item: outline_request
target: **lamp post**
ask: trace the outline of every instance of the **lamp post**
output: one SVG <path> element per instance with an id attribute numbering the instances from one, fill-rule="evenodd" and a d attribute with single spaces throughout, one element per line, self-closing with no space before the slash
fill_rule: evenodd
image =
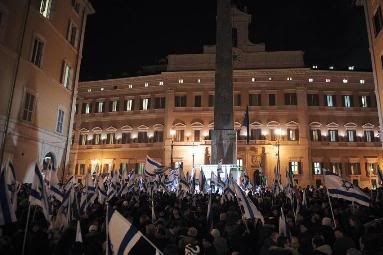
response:
<path id="1" fill-rule="evenodd" d="M 195 160 L 193 159 L 195 159 L 195 155 L 194 142 L 192 144 L 192 168 L 194 169 L 195 164 Z"/>

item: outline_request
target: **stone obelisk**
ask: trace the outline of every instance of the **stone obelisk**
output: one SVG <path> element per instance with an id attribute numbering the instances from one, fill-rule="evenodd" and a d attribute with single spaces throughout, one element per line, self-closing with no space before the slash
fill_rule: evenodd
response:
<path id="1" fill-rule="evenodd" d="M 233 74 L 232 51 L 232 17 L 231 0 L 217 0 L 217 12 L 216 43 L 216 59 L 215 82 L 214 118 L 214 129 L 212 135 L 212 141 L 211 148 L 212 154 L 211 163 L 216 164 L 222 159 L 224 164 L 236 164 L 236 133 L 233 127 Z"/>

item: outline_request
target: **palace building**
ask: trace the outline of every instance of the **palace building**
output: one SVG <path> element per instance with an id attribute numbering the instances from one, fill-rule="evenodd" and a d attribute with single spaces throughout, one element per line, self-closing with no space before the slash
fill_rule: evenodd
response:
<path id="1" fill-rule="evenodd" d="M 57 169 L 69 160 L 70 141 L 76 93 L 81 62 L 84 33 L 88 15 L 95 12 L 88 0 L 0 0 L 0 84 L 1 88 L 0 101 L 0 114 L 1 162 L 4 166 L 10 159 L 15 167 L 17 178 L 21 181 L 31 181 L 34 173 L 35 164 L 47 163 Z"/>
<path id="2" fill-rule="evenodd" d="M 377 167 L 382 164 L 382 149 L 379 137 L 379 120 L 372 72 L 320 70 L 315 66 L 308 68 L 304 66 L 302 51 L 265 51 L 265 44 L 253 44 L 248 39 L 248 27 L 252 16 L 233 8 L 233 39 L 234 125 L 237 132 L 237 163 L 253 180 L 255 171 L 261 168 L 269 183 L 273 180 L 279 147 L 282 178 L 285 184 L 285 171 L 290 168 L 298 185 L 323 184 L 323 168 L 333 171 L 364 187 L 377 185 Z M 215 46 L 204 46 L 203 52 L 199 54 L 168 55 L 166 69 L 156 74 L 116 79 L 80 82 L 77 97 L 70 161 L 70 167 L 75 175 L 81 176 L 91 171 L 107 171 L 120 168 L 143 170 L 146 154 L 169 167 L 173 161 L 175 165 L 183 162 L 185 172 L 211 162 L 211 131 L 214 127 L 213 118 L 215 66 Z M 250 138 L 247 144 L 247 132 L 242 123 L 247 107 L 249 108 Z"/>

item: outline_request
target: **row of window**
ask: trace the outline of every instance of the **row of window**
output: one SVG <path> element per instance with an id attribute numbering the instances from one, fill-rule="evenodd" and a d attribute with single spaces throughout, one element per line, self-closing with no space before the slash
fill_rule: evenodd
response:
<path id="1" fill-rule="evenodd" d="M 119 138 L 117 138 L 115 133 L 99 134 L 93 134 L 92 136 L 87 134 L 81 134 L 79 140 L 79 145 L 91 145 L 114 144 L 119 144 L 142 143 L 150 143 L 163 142 L 163 131 L 154 131 L 153 135 L 150 138 L 147 131 L 139 131 L 135 137 L 129 132 L 123 132 Z M 73 145 L 73 139 L 72 142 Z"/>
<path id="2" fill-rule="evenodd" d="M 95 104 L 95 110 L 92 112 L 92 103 L 88 102 L 82 104 L 81 114 L 86 114 L 94 112 L 101 113 L 106 111 L 105 106 L 106 102 L 102 101 L 97 101 Z M 143 97 L 139 99 L 139 110 L 148 110 L 152 108 L 152 98 L 148 97 Z M 262 106 L 261 94 L 249 94 L 249 106 Z M 176 95 L 174 99 L 175 107 L 187 107 L 187 95 Z M 371 96 L 367 95 L 361 95 L 359 98 L 359 106 L 363 108 L 370 107 L 372 106 L 371 100 Z M 355 106 L 352 95 L 342 95 L 342 107 L 350 108 Z M 132 98 L 123 100 L 123 111 L 131 111 L 135 110 L 135 99 Z M 297 105 L 297 98 L 296 93 L 285 93 L 285 105 Z M 319 94 L 307 94 L 307 102 L 309 106 L 319 106 Z M 325 106 L 330 107 L 337 107 L 336 99 L 336 95 L 325 95 L 324 98 Z M 115 112 L 120 111 L 120 102 L 119 98 L 114 100 L 108 101 L 109 105 L 108 110 L 110 112 Z M 165 97 L 154 97 L 154 109 L 161 109 L 165 108 Z M 194 98 L 194 107 L 202 107 L 202 96 L 197 94 Z M 268 102 L 271 107 L 276 105 L 276 94 L 268 94 Z M 234 97 L 234 106 L 241 106 L 241 95 L 237 93 Z M 214 107 L 214 95 L 208 95 L 208 107 Z M 76 114 L 77 112 L 78 105 L 76 105 Z"/>
<path id="3" fill-rule="evenodd" d="M 372 130 L 365 130 L 363 131 L 363 135 L 364 136 L 360 137 L 356 135 L 356 130 L 350 129 L 346 130 L 345 135 L 343 136 L 339 136 L 338 131 L 339 130 L 333 129 L 329 129 L 327 135 L 328 136 L 322 136 L 321 131 L 320 129 L 313 129 L 311 130 L 310 131 L 310 136 L 312 141 L 319 141 L 326 140 L 332 142 L 378 142 L 379 138 L 374 136 L 374 131 Z"/>
<path id="4" fill-rule="evenodd" d="M 313 160 L 311 168 L 314 175 L 323 175 L 323 169 L 326 169 L 338 175 L 361 175 L 361 167 L 359 162 L 354 163 L 346 162 L 348 163 L 334 162 L 324 163 Z M 302 162 L 298 161 L 289 161 L 289 170 L 295 175 L 299 175 L 303 173 Z M 365 163 L 366 176 L 377 175 L 378 163 Z"/>

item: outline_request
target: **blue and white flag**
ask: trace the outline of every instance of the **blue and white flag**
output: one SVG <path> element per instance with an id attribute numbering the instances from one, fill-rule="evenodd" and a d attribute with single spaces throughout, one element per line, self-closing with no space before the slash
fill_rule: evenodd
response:
<path id="1" fill-rule="evenodd" d="M 224 202 L 225 200 L 229 201 L 234 200 L 235 198 L 235 194 L 233 184 L 232 185 L 233 180 L 227 176 L 226 178 L 224 190 L 224 193 L 222 197 Z"/>
<path id="2" fill-rule="evenodd" d="M 103 178 L 101 177 L 99 177 L 97 185 L 98 195 L 98 200 L 100 204 L 103 204 L 107 198 L 108 197 L 107 194 L 106 185 L 107 181 L 107 177 Z"/>
<path id="3" fill-rule="evenodd" d="M 9 185 L 6 181 L 6 171 L 7 170 L 3 169 L 0 176 L 0 226 L 9 224 L 17 221 L 14 208 L 12 204 L 11 198 L 11 194 L 8 189 L 8 185 Z"/>
<path id="4" fill-rule="evenodd" d="M 370 206 L 370 199 L 369 195 L 365 194 L 359 187 L 346 180 L 345 180 L 331 172 L 323 168 L 325 175 L 325 185 L 328 191 L 328 195 L 334 197 L 343 199 L 354 202 L 366 206 Z"/>
<path id="5" fill-rule="evenodd" d="M 18 192 L 21 186 L 21 185 L 16 179 L 15 169 L 14 168 L 12 163 L 10 162 L 9 161 L 8 168 L 6 168 L 5 177 L 5 181 L 7 185 L 7 191 L 8 191 L 12 206 L 14 211 L 18 210 L 17 209 L 17 202 Z"/>
<path id="6" fill-rule="evenodd" d="M 83 243 L 82 235 L 81 231 L 80 220 L 78 220 L 77 223 L 76 235 L 75 242 Z"/>
<path id="7" fill-rule="evenodd" d="M 49 221 L 49 217 L 50 217 L 48 200 L 44 183 L 42 175 L 36 163 L 35 169 L 35 173 L 30 193 L 29 199 L 30 205 L 34 205 L 38 206 L 42 208 L 42 211 L 47 221 Z"/>
<path id="8" fill-rule="evenodd" d="M 206 177 L 204 173 L 202 167 L 200 171 L 199 184 L 199 189 L 201 193 L 205 193 L 206 192 L 206 188 L 207 182 Z"/>
<path id="9" fill-rule="evenodd" d="M 158 162 L 148 156 L 146 156 L 145 169 L 145 176 L 150 177 L 155 177 L 155 175 L 164 173 L 164 166 L 162 165 Z"/>
<path id="10" fill-rule="evenodd" d="M 302 202 L 302 206 L 307 206 L 308 205 L 307 200 L 306 193 L 306 189 L 303 190 Z"/>
<path id="11" fill-rule="evenodd" d="M 86 211 L 88 206 L 94 203 L 95 198 L 96 200 L 97 195 L 96 188 L 94 184 L 94 182 L 91 175 L 90 177 L 89 173 L 85 178 L 85 186 L 82 191 L 80 201 L 80 212 L 84 212 Z"/>
<path id="12" fill-rule="evenodd" d="M 257 208 L 250 198 L 246 196 L 245 192 L 241 189 L 237 183 L 233 182 L 233 184 L 238 203 L 245 219 L 259 219 L 264 225 L 264 218 L 262 214 Z"/>
<path id="13" fill-rule="evenodd" d="M 218 174 L 223 173 L 222 164 L 223 160 L 221 159 L 220 159 L 217 166 L 217 174 L 220 175 Z"/>
<path id="14" fill-rule="evenodd" d="M 288 234 L 288 229 L 285 216 L 282 207 L 281 209 L 281 213 L 279 219 L 279 235 L 282 236 L 287 237 L 285 238 L 289 237 Z"/>
<path id="15" fill-rule="evenodd" d="M 112 248 L 113 254 L 123 255 L 148 254 L 162 254 L 156 246 L 155 246 L 139 231 L 126 219 L 118 212 L 114 211 L 110 219 L 108 227 L 109 234 L 109 238 Z"/>

